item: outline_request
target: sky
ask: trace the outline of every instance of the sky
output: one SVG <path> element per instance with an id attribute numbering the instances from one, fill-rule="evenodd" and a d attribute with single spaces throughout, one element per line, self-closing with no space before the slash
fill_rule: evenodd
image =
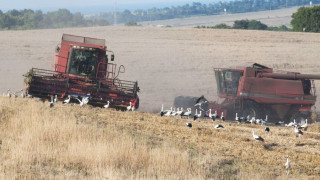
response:
<path id="1" fill-rule="evenodd" d="M 0 0 L 1 4 L 0 9 L 4 12 L 14 9 L 19 9 L 17 10 L 26 9 L 41 10 L 44 12 L 50 11 L 54 11 L 60 8 L 64 8 L 68 9 L 72 12 L 80 12 L 84 14 L 96 13 L 109 11 L 109 12 L 113 11 L 116 3 L 117 11 L 122 11 L 127 9 L 132 11 L 138 9 L 148 9 L 153 7 L 157 7 L 159 8 L 175 6 L 182 5 L 189 3 L 190 4 L 193 2 L 200 2 L 204 4 L 215 3 L 221 0 Z"/>

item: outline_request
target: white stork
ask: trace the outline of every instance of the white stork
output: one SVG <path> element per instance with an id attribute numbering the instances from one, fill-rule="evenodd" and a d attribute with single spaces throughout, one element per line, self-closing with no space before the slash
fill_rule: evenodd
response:
<path id="1" fill-rule="evenodd" d="M 188 118 L 192 115 L 191 108 L 187 108 L 187 112 L 182 112 L 181 117 L 188 117 Z"/>
<path id="2" fill-rule="evenodd" d="M 264 142 L 264 139 L 263 138 L 259 136 L 254 134 L 254 130 L 252 130 L 252 135 L 255 140 L 258 141 Z"/>
<path id="3" fill-rule="evenodd" d="M 127 111 L 130 111 L 132 107 L 132 104 L 130 100 L 129 104 L 131 105 L 127 106 Z"/>
<path id="4" fill-rule="evenodd" d="M 196 110 L 196 114 L 194 116 L 194 120 L 195 120 L 201 117 L 201 109 L 199 114 L 197 114 L 197 108 Z"/>
<path id="5" fill-rule="evenodd" d="M 181 116 L 182 112 L 183 114 L 183 109 L 182 106 L 180 110 L 178 109 L 176 113 L 177 116 Z"/>
<path id="6" fill-rule="evenodd" d="M 221 120 L 225 121 L 224 113 L 222 111 L 221 116 Z"/>
<path id="7" fill-rule="evenodd" d="M 54 98 L 54 102 L 57 102 L 58 100 L 57 95 L 55 95 Z"/>
<path id="8" fill-rule="evenodd" d="M 301 125 L 300 128 L 304 129 L 302 130 L 307 130 L 308 127 L 307 118 L 305 124 Z"/>
<path id="9" fill-rule="evenodd" d="M 166 110 L 164 115 L 166 116 L 170 116 L 172 112 L 172 106 L 170 110 Z"/>
<path id="10" fill-rule="evenodd" d="M 220 118 L 219 117 L 216 110 L 215 111 L 214 115 L 213 113 L 211 118 L 213 122 L 214 121 L 215 121 L 216 118 Z"/>
<path id="11" fill-rule="evenodd" d="M 54 104 L 53 96 L 51 96 L 50 108 L 51 108 L 55 105 Z"/>
<path id="12" fill-rule="evenodd" d="M 70 94 L 69 96 L 68 94 L 68 98 L 63 101 L 63 104 L 68 104 L 70 102 L 71 98 Z"/>
<path id="13" fill-rule="evenodd" d="M 26 97 L 26 95 L 24 91 L 23 90 L 22 88 L 21 90 L 21 97 L 24 98 Z"/>
<path id="14" fill-rule="evenodd" d="M 104 105 L 104 108 L 107 108 L 105 109 L 109 108 L 110 104 L 110 100 L 109 102 L 108 100 L 106 105 Z"/>
<path id="15" fill-rule="evenodd" d="M 299 128 L 298 130 L 297 126 L 295 126 L 294 131 L 299 137 L 302 135 L 303 135 L 303 133 Z"/>
<path id="16" fill-rule="evenodd" d="M 225 127 L 219 124 L 218 124 L 213 127 L 216 129 L 220 129 Z"/>
<path id="17" fill-rule="evenodd" d="M 191 128 L 192 127 L 192 123 L 186 123 L 187 127 Z"/>
<path id="18" fill-rule="evenodd" d="M 241 120 L 239 116 L 238 118 L 238 113 L 236 113 L 235 121 L 237 121 L 239 125 L 241 123 L 242 119 Z"/>
<path id="19" fill-rule="evenodd" d="M 7 95 L 10 99 L 12 95 L 10 89 L 8 89 L 7 91 Z"/>
<path id="20" fill-rule="evenodd" d="M 287 159 L 285 165 L 287 176 L 289 173 L 289 169 L 290 171 L 291 165 L 287 154 L 286 159 Z"/>
<path id="21" fill-rule="evenodd" d="M 81 106 L 82 106 L 88 103 L 89 102 L 89 98 L 87 97 L 82 97 L 82 100 L 81 100 L 77 98 L 75 98 L 79 101 L 80 105 Z"/>

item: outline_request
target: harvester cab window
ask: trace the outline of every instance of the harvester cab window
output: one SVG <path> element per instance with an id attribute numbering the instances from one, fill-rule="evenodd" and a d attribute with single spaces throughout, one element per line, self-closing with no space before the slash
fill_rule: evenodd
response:
<path id="1" fill-rule="evenodd" d="M 78 49 L 74 48 L 71 52 L 72 52 L 70 63 L 69 73 L 71 74 L 83 76 L 88 76 L 90 77 L 95 76 L 96 72 L 96 69 L 98 61 L 98 56 L 99 52 L 97 49 L 91 48 L 83 49 L 85 48 Z"/>
<path id="2" fill-rule="evenodd" d="M 242 73 L 233 71 L 216 71 L 216 78 L 218 89 L 219 94 L 236 94 L 238 89 L 239 81 L 240 76 L 242 76 Z"/>

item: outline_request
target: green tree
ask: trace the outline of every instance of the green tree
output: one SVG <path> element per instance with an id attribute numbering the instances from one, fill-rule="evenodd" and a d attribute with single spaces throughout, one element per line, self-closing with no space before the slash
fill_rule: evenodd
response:
<path id="1" fill-rule="evenodd" d="M 267 25 L 260 22 L 261 21 L 254 20 L 250 20 L 248 24 L 248 29 L 257 30 L 265 30 L 269 27 Z"/>
<path id="2" fill-rule="evenodd" d="M 310 32 L 320 32 L 320 6 L 315 6 L 313 7 L 300 7 L 297 12 L 293 13 L 291 23 L 293 32 L 294 31 L 298 31 L 303 32 L 301 31 Z"/>
<path id="3" fill-rule="evenodd" d="M 245 20 L 238 20 L 234 21 L 234 23 L 233 28 L 236 29 L 248 29 L 249 24 L 249 20 L 247 19 Z"/>

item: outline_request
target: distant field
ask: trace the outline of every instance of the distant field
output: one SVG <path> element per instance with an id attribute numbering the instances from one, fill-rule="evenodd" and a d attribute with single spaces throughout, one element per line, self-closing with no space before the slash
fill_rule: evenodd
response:
<path id="1" fill-rule="evenodd" d="M 0 179 L 244 179 L 320 179 L 320 124 L 311 125 L 301 138 L 297 137 L 292 128 L 270 126 L 271 132 L 268 136 L 264 131 L 264 126 L 247 124 L 237 124 L 230 121 L 222 122 L 218 120 L 214 122 L 203 119 L 195 121 L 176 117 L 162 117 L 158 114 L 135 112 L 123 112 L 110 109 L 93 108 L 89 106 L 81 107 L 77 104 L 64 105 L 60 102 L 55 104 L 54 108 L 49 108 L 49 102 L 42 102 L 35 99 L 9 98 L 0 95 L 0 158 L 1 162 L 0 171 Z M 287 176 L 284 166 L 287 154 L 290 157 L 291 167 L 289 176 Z M 252 131 L 266 139 L 264 143 L 255 141 L 252 137 Z M 222 124 L 225 128 L 219 130 L 212 128 L 217 124 Z M 188 128 L 185 122 L 191 122 L 194 127 Z"/>
<path id="2" fill-rule="evenodd" d="M 290 28 L 291 15 L 296 12 L 299 7 L 293 7 L 291 8 L 281 9 L 277 10 L 265 11 L 245 13 L 220 15 L 204 16 L 199 16 L 184 18 L 179 18 L 167 20 L 150 21 L 140 22 L 138 23 L 144 26 L 165 26 L 169 25 L 173 27 L 188 27 L 203 26 L 201 25 L 208 26 L 212 26 L 217 24 L 224 23 L 228 25 L 232 25 L 235 20 L 249 19 L 250 20 L 257 20 L 269 26 L 278 26 L 285 25 Z"/>

